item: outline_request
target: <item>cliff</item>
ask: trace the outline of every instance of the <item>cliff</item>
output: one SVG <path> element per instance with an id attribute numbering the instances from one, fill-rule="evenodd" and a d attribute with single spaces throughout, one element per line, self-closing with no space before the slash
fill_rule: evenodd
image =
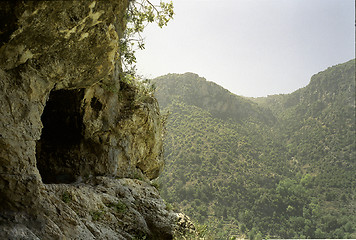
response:
<path id="1" fill-rule="evenodd" d="M 150 95 L 143 97 L 139 87 L 124 80 L 121 70 L 119 40 L 125 28 L 125 12 L 129 4 L 128 0 L 102 1 L 0 1 L 0 195 L 0 239 L 170 239 L 187 232 L 194 232 L 194 228 L 187 217 L 169 209 L 149 181 L 157 177 L 163 168 L 162 140 L 163 124 L 156 99 Z"/>

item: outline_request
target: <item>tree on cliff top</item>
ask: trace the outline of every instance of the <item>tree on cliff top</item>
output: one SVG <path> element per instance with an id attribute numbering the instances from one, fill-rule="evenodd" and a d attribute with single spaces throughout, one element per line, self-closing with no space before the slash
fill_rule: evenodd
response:
<path id="1" fill-rule="evenodd" d="M 166 25 L 172 19 L 174 14 L 172 1 L 170 2 L 161 2 L 157 5 L 148 0 L 134 0 L 130 2 L 127 12 L 126 18 L 127 22 L 127 26 L 124 37 L 120 41 L 120 45 L 122 64 L 127 75 L 134 77 L 136 71 L 135 70 L 136 66 L 134 65 L 136 62 L 135 52 L 138 48 L 142 50 L 145 48 L 144 43 L 144 39 L 141 34 L 147 25 L 154 22 L 161 28 Z"/>

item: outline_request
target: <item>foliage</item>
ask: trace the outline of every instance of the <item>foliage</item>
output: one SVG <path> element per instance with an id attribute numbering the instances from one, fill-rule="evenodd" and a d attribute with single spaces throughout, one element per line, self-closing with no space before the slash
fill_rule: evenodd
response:
<path id="1" fill-rule="evenodd" d="M 174 208 L 172 204 L 168 202 L 165 202 L 165 206 L 166 204 L 165 209 L 168 211 L 172 211 Z"/>
<path id="2" fill-rule="evenodd" d="M 155 22 L 160 28 L 167 25 L 168 22 L 172 19 L 174 14 L 172 2 L 167 3 L 161 1 L 158 6 L 147 0 L 135 0 L 131 1 L 127 11 L 126 18 L 127 23 L 125 32 L 124 36 L 120 41 L 120 49 L 122 64 L 124 66 L 125 70 L 129 76 L 134 76 L 136 71 L 134 65 L 136 61 L 135 53 L 136 49 L 144 49 L 144 40 L 141 34 L 144 30 L 147 24 Z"/>
<path id="3" fill-rule="evenodd" d="M 147 235 L 144 233 L 138 233 L 134 235 L 133 240 L 143 240 L 147 239 Z"/>
<path id="4" fill-rule="evenodd" d="M 159 182 L 155 181 L 153 181 L 152 180 L 151 185 L 159 191 L 160 191 L 161 186 L 160 186 Z"/>
<path id="5" fill-rule="evenodd" d="M 120 89 L 131 90 L 125 92 L 132 92 L 134 97 L 131 99 L 135 104 L 139 104 L 149 102 L 149 103 L 154 101 L 153 94 L 155 90 L 155 86 L 148 80 L 142 77 L 137 75 L 135 63 L 136 63 L 135 51 L 138 49 L 144 49 L 144 39 L 141 35 L 147 25 L 154 22 L 160 27 L 166 26 L 168 22 L 172 19 L 174 14 L 172 2 L 161 2 L 157 5 L 152 3 L 154 1 L 146 0 L 133 0 L 129 2 L 129 6 L 126 15 L 126 28 L 124 34 L 120 39 L 119 45 L 120 47 L 120 58 L 122 69 L 119 77 L 120 79 Z M 117 90 L 116 86 L 110 86 L 108 85 L 103 87 L 112 92 L 118 92 L 120 98 L 122 93 Z"/>
<path id="6" fill-rule="evenodd" d="M 155 101 L 153 100 L 155 89 L 156 89 L 155 85 L 151 83 L 151 81 L 147 79 L 139 80 L 137 79 L 135 83 L 136 94 L 136 98 L 135 101 L 138 102 L 146 102 Z"/>
<path id="7" fill-rule="evenodd" d="M 107 207 L 112 208 L 118 213 L 125 213 L 127 211 L 127 207 L 126 204 L 120 201 L 119 201 L 115 203 L 110 203 L 106 205 Z"/>
<path id="8" fill-rule="evenodd" d="M 72 197 L 71 193 L 70 193 L 66 191 L 62 194 L 61 198 L 63 202 L 68 203 L 72 201 Z"/>
<path id="9" fill-rule="evenodd" d="M 252 239 L 273 238 L 356 238 L 354 209 L 355 203 L 354 195 L 355 149 L 355 60 L 330 68 L 325 71 L 313 76 L 309 85 L 291 94 L 272 96 L 262 99 L 249 100 L 232 94 L 213 83 L 208 82 L 194 74 L 170 74 L 153 80 L 157 87 L 156 95 L 162 110 L 171 112 L 167 125 L 167 135 L 165 141 L 166 168 L 160 179 L 161 193 L 168 202 L 176 203 L 193 219 L 214 232 L 216 239 L 245 236 Z"/>
<path id="10" fill-rule="evenodd" d="M 95 211 L 91 211 L 90 214 L 92 216 L 92 220 L 95 221 L 97 221 L 103 218 L 105 214 L 105 211 L 103 210 L 97 210 Z"/>

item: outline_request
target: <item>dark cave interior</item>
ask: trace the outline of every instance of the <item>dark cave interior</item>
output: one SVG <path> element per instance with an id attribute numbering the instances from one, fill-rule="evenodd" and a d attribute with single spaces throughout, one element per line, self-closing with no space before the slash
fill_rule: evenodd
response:
<path id="1" fill-rule="evenodd" d="M 78 159 L 80 159 L 81 152 L 80 145 L 83 138 L 83 132 L 84 128 L 83 121 L 83 112 L 81 107 L 84 94 L 84 89 L 75 89 L 73 90 L 56 90 L 51 92 L 43 112 L 41 119 L 43 126 L 41 137 L 37 142 L 36 147 L 36 152 L 37 166 L 41 175 L 43 183 L 71 183 L 75 181 L 78 173 Z"/>

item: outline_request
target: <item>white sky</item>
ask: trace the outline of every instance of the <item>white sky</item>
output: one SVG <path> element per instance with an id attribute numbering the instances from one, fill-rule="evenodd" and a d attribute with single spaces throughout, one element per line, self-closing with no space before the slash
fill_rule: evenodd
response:
<path id="1" fill-rule="evenodd" d="M 161 29 L 155 25 L 148 26 L 144 33 L 146 40 L 146 49 L 142 51 L 137 51 L 137 63 L 138 73 L 148 78 L 152 78 L 169 73 L 178 73 L 193 72 L 224 87 L 235 94 L 251 97 L 263 96 L 281 93 L 289 93 L 307 85 L 312 75 L 324 70 L 328 67 L 345 62 L 355 57 L 355 0 L 173 0 L 175 11 L 174 19 L 165 28 Z M 151 0 L 152 3 L 159 0 Z"/>

